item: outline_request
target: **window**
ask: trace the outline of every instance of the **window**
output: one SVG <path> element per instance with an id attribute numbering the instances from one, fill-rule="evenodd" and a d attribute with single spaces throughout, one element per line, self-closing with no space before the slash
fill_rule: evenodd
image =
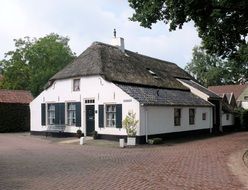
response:
<path id="1" fill-rule="evenodd" d="M 75 125 L 76 123 L 76 104 L 74 103 L 68 103 L 67 106 L 67 124 L 70 125 Z"/>
<path id="2" fill-rule="evenodd" d="M 229 114 L 226 114 L 226 120 L 229 120 Z"/>
<path id="3" fill-rule="evenodd" d="M 85 104 L 91 104 L 95 103 L 95 100 L 93 99 L 87 99 L 86 101 L 85 99 Z"/>
<path id="4" fill-rule="evenodd" d="M 202 113 L 202 120 L 206 120 L 206 113 Z"/>
<path id="5" fill-rule="evenodd" d="M 190 125 L 194 125 L 195 123 L 195 109 L 189 109 L 189 123 Z"/>
<path id="6" fill-rule="evenodd" d="M 54 125 L 55 123 L 55 105 L 53 104 L 48 104 L 48 124 L 50 125 Z"/>
<path id="7" fill-rule="evenodd" d="M 116 105 L 106 105 L 106 127 L 116 127 Z"/>
<path id="8" fill-rule="evenodd" d="M 149 68 L 146 68 L 146 69 L 149 73 L 150 74 L 156 79 L 160 79 L 160 77 L 153 71 Z"/>
<path id="9" fill-rule="evenodd" d="M 80 79 L 74 79 L 73 82 L 73 91 L 80 91 Z"/>
<path id="10" fill-rule="evenodd" d="M 244 96 L 244 100 L 248 101 L 248 96 Z"/>
<path id="11" fill-rule="evenodd" d="M 176 126 L 180 126 L 181 122 L 181 109 L 177 108 L 175 108 L 174 111 L 174 125 Z"/>

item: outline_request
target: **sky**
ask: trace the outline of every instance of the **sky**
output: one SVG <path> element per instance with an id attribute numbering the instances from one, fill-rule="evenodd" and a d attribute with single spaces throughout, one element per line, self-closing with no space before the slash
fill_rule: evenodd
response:
<path id="1" fill-rule="evenodd" d="M 113 36 L 113 29 L 115 28 L 117 32 L 117 37 L 123 37 L 125 40 L 125 48 L 138 53 L 175 63 L 183 69 L 189 61 L 190 63 L 192 56 L 192 49 L 195 45 L 199 45 L 201 41 L 198 36 L 193 23 L 184 24 L 183 29 L 172 32 L 169 32 L 169 27 L 161 22 L 154 24 L 151 29 L 147 29 L 140 26 L 138 22 L 132 22 L 129 19 L 134 11 L 130 8 L 127 0 L 92 0 L 88 1 L 84 0 L 0 0 L 0 59 L 4 59 L 4 54 L 9 51 L 14 49 L 14 43 L 13 39 L 18 39 L 26 36 L 39 38 L 51 33 L 56 33 L 62 36 L 69 37 L 70 41 L 69 44 L 72 50 L 77 56 L 81 53 L 95 41 L 103 42 L 109 44 Z"/>

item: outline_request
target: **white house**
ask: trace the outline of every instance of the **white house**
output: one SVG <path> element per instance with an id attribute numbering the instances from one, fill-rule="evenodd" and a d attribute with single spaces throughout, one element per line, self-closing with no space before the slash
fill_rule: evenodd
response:
<path id="1" fill-rule="evenodd" d="M 176 64 L 153 58 L 129 51 L 124 49 L 124 40 L 121 38 L 113 38 L 113 45 L 95 42 L 88 48 L 70 64 L 56 74 L 50 79 L 46 88 L 41 94 L 30 103 L 31 115 L 31 134 L 43 134 L 50 126 L 57 127 L 64 127 L 64 135 L 74 135 L 78 129 L 81 129 L 86 136 L 91 135 L 93 131 L 97 131 L 100 138 L 106 138 L 117 139 L 127 136 L 126 131 L 122 126 L 122 122 L 130 110 L 136 113 L 136 119 L 139 120 L 137 127 L 137 142 L 145 142 L 149 137 L 156 136 L 162 136 L 178 132 L 207 131 L 211 132 L 214 125 L 219 131 L 220 123 L 220 97 L 206 89 L 203 90 L 192 87 L 197 84 L 193 78 Z"/>

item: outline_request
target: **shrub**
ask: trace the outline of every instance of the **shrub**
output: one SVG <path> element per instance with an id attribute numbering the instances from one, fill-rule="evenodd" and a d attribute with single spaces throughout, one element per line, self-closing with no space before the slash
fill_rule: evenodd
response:
<path id="1" fill-rule="evenodd" d="M 235 112 L 235 126 L 243 128 L 248 129 L 248 110 L 242 109 L 244 108 L 238 108 L 240 109 L 236 109 Z"/>
<path id="2" fill-rule="evenodd" d="M 154 139 L 149 139 L 148 142 L 148 144 L 162 144 L 163 142 L 162 138 L 152 138 Z"/>
<path id="3" fill-rule="evenodd" d="M 82 137 L 82 133 L 81 129 L 78 129 L 76 133 L 76 134 L 78 138 Z"/>
<path id="4" fill-rule="evenodd" d="M 139 121 L 135 119 L 136 114 L 132 112 L 128 112 L 128 114 L 123 121 L 123 126 L 126 130 L 127 135 L 131 137 L 132 136 L 136 136 L 137 131 L 136 126 L 138 122 Z"/>
<path id="5" fill-rule="evenodd" d="M 98 138 L 98 134 L 97 131 L 93 131 L 92 133 L 93 139 L 97 139 Z"/>
<path id="6" fill-rule="evenodd" d="M 20 132 L 29 131 L 30 129 L 30 112 L 29 105 L 27 104 L 15 104 L 5 103 L 1 103 L 0 106 L 0 131 L 1 133 L 10 132 Z"/>

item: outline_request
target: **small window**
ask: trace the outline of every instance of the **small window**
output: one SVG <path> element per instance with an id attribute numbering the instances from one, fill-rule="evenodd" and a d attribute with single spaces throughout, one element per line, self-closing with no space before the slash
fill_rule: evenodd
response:
<path id="1" fill-rule="evenodd" d="M 116 105 L 106 105 L 106 127 L 116 127 Z"/>
<path id="2" fill-rule="evenodd" d="M 206 113 L 202 113 L 202 120 L 206 120 Z"/>
<path id="3" fill-rule="evenodd" d="M 175 108 L 174 111 L 174 125 L 176 126 L 180 126 L 181 124 L 181 109 L 177 108 Z"/>
<path id="4" fill-rule="evenodd" d="M 94 104 L 95 102 L 95 100 L 93 99 L 86 99 L 85 102 L 85 104 Z"/>
<path id="5" fill-rule="evenodd" d="M 150 74 L 156 79 L 160 79 L 160 77 L 153 71 L 149 68 L 146 68 L 146 69 L 149 73 Z"/>
<path id="6" fill-rule="evenodd" d="M 54 125 L 55 123 L 55 105 L 53 104 L 48 104 L 48 124 L 50 125 Z"/>
<path id="7" fill-rule="evenodd" d="M 244 96 L 244 100 L 248 101 L 248 96 Z"/>
<path id="8" fill-rule="evenodd" d="M 80 91 L 80 79 L 73 79 L 73 91 Z"/>
<path id="9" fill-rule="evenodd" d="M 75 125 L 76 123 L 76 104 L 74 103 L 68 103 L 67 106 L 67 124 L 70 125 Z"/>
<path id="10" fill-rule="evenodd" d="M 229 120 L 229 114 L 226 114 L 226 120 Z"/>
<path id="11" fill-rule="evenodd" d="M 194 125 L 195 123 L 195 109 L 189 109 L 189 123 L 190 125 Z"/>

